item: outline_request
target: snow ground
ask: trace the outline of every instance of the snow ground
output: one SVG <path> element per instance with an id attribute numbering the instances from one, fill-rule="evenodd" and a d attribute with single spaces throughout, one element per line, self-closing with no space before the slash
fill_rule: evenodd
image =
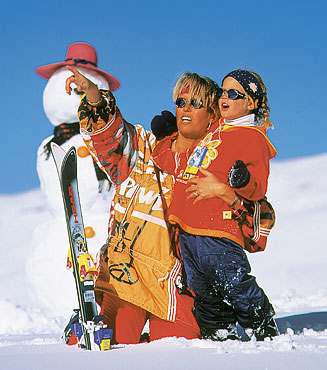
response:
<path id="1" fill-rule="evenodd" d="M 2 370 L 23 369 L 27 370 L 44 369 L 50 370 L 67 369 L 81 369 L 94 368 L 99 370 L 112 369 L 158 369 L 162 370 L 187 369 L 258 370 L 278 370 L 282 369 L 293 370 L 304 369 L 309 370 L 326 369 L 327 333 L 317 333 L 312 331 L 299 336 L 293 335 L 283 335 L 271 342 L 256 343 L 258 342 L 243 343 L 231 341 L 220 343 L 210 341 L 167 338 L 147 344 L 143 344 L 115 347 L 111 351 L 99 352 L 90 352 L 66 346 L 58 341 L 55 336 L 35 336 L 2 338 L 0 342 L 0 358 Z"/>
<path id="2" fill-rule="evenodd" d="M 290 331 L 269 342 L 234 342 L 216 343 L 209 341 L 168 338 L 148 344 L 115 347 L 108 352 L 88 352 L 65 345 L 60 338 L 68 318 L 56 315 L 40 302 L 34 299 L 33 286 L 29 285 L 29 275 L 25 267 L 30 251 L 32 235 L 38 224 L 44 224 L 52 218 L 40 188 L 25 193 L 10 195 L 0 195 L 0 247 L 2 262 L 0 277 L 2 292 L 0 299 L 0 352 L 0 370 L 23 369 L 76 369 L 90 366 L 102 369 L 114 367 L 140 369 L 250 369 L 254 370 L 273 369 L 325 369 L 327 358 L 327 329 L 319 332 L 308 329 L 297 335 Z M 327 153 L 316 156 L 285 161 L 273 161 L 268 196 L 277 213 L 277 224 L 271 234 L 266 251 L 249 256 L 254 274 L 274 305 L 278 317 L 303 313 L 327 311 L 327 286 L 325 277 L 327 254 L 325 237 L 325 210 L 327 206 Z M 56 276 L 56 267 L 46 276 L 39 276 L 46 286 L 48 279 L 74 279 L 68 271 L 66 276 Z M 53 292 L 60 302 L 60 292 Z"/>

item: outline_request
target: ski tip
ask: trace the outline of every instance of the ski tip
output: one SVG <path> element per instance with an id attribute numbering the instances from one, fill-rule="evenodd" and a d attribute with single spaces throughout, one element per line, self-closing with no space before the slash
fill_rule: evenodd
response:
<path id="1" fill-rule="evenodd" d="M 54 143 L 51 143 L 51 152 L 56 165 L 58 170 L 58 172 L 60 168 L 66 154 L 65 150 L 64 150 L 58 145 Z"/>
<path id="2" fill-rule="evenodd" d="M 62 150 L 64 149 L 60 148 L 60 146 L 57 144 L 53 142 L 50 143 L 52 151 L 53 150 L 57 150 L 54 148 L 59 148 Z"/>
<path id="3" fill-rule="evenodd" d="M 73 145 L 67 152 L 61 147 L 55 143 L 51 143 L 51 152 L 54 160 L 58 169 L 60 169 L 63 162 L 64 162 L 65 158 L 66 157 L 67 157 L 73 153 L 74 153 L 75 156 L 76 150 L 76 149 Z"/>

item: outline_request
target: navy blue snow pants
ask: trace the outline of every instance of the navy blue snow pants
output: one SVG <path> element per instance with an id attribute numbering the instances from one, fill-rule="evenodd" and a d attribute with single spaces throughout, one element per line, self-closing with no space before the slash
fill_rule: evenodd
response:
<path id="1" fill-rule="evenodd" d="M 203 332 L 211 332 L 217 329 L 225 329 L 237 322 L 245 328 L 256 328 L 266 319 L 273 318 L 274 310 L 263 290 L 258 285 L 254 276 L 250 275 L 251 269 L 246 254 L 241 246 L 226 238 L 216 238 L 189 234 L 181 231 L 179 237 L 181 249 L 188 285 L 195 294 L 194 313 L 199 326 Z"/>

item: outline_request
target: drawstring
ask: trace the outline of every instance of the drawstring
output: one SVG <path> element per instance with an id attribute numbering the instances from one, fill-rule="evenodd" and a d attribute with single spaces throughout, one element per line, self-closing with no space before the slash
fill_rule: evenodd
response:
<path id="1" fill-rule="evenodd" d="M 169 277 L 169 272 L 167 271 L 165 275 L 161 278 L 158 279 L 158 282 L 159 284 L 165 280 Z"/>

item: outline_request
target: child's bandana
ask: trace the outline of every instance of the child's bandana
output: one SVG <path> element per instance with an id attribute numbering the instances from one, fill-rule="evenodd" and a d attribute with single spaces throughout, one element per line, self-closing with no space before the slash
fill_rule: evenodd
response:
<path id="1" fill-rule="evenodd" d="M 238 81 L 244 89 L 246 92 L 253 100 L 256 104 L 256 108 L 261 106 L 263 98 L 263 91 L 259 82 L 257 78 L 250 72 L 246 70 L 234 70 L 226 75 L 223 80 L 227 78 L 227 77 L 231 77 Z"/>

